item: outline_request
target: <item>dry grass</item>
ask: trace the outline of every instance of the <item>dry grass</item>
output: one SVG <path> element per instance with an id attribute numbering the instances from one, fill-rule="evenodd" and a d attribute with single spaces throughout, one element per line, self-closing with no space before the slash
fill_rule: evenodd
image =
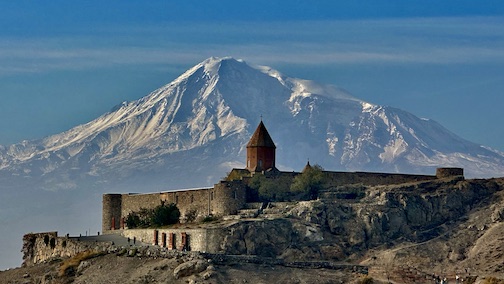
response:
<path id="1" fill-rule="evenodd" d="M 368 276 L 364 276 L 360 278 L 357 283 L 360 284 L 372 284 L 374 283 L 374 279 L 371 277 Z"/>
<path id="2" fill-rule="evenodd" d="M 74 274 L 77 269 L 77 268 L 82 261 L 93 258 L 98 256 L 103 255 L 103 252 L 99 252 L 91 250 L 87 250 L 79 253 L 72 257 L 66 260 L 64 260 L 60 266 L 58 276 L 62 277 L 62 276 Z"/>
<path id="3" fill-rule="evenodd" d="M 490 278 L 486 278 L 482 283 L 483 284 L 504 284 L 504 280 L 493 277 L 488 277 Z"/>

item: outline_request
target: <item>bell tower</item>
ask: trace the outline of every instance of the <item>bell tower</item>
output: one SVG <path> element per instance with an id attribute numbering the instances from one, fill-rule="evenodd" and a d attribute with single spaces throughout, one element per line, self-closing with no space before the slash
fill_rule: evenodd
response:
<path id="1" fill-rule="evenodd" d="M 259 172 L 271 170 L 276 170 L 275 163 L 275 151 L 276 147 L 268 132 L 266 129 L 261 119 L 261 121 L 251 138 L 246 147 L 247 149 L 247 163 L 246 169 L 252 172 Z"/>

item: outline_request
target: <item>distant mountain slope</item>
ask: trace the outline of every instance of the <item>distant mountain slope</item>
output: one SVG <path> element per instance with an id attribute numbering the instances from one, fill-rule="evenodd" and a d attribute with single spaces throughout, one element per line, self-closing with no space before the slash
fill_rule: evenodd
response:
<path id="1" fill-rule="evenodd" d="M 120 182 L 123 178 L 146 173 L 152 174 L 152 186 L 188 186 L 214 183 L 229 170 L 230 165 L 243 166 L 243 146 L 261 115 L 279 148 L 278 157 L 280 168 L 299 170 L 308 158 L 328 169 L 397 172 L 432 173 L 438 166 L 463 166 L 468 175 L 486 177 L 504 173 L 504 154 L 461 139 L 432 120 L 420 119 L 402 110 L 370 104 L 355 98 L 338 88 L 318 84 L 312 81 L 290 78 L 268 67 L 253 67 L 240 60 L 229 58 L 210 58 L 195 66 L 167 85 L 136 101 L 125 102 L 93 121 L 76 127 L 66 132 L 43 139 L 0 148 L 0 168 L 2 172 L 37 179 L 44 189 L 77 188 L 81 182 Z M 170 175 L 187 178 L 186 182 L 168 183 Z M 156 183 L 156 174 L 163 175 L 162 183 Z"/>
<path id="2" fill-rule="evenodd" d="M 306 80 L 290 78 L 268 67 L 249 65 L 242 61 L 231 58 L 209 58 L 190 69 L 173 81 L 138 100 L 120 104 L 107 113 L 88 123 L 40 140 L 26 141 L 10 146 L 0 146 L 0 225 L 11 230 L 5 234 L 22 234 L 57 222 L 58 226 L 49 227 L 71 232 L 91 231 L 90 227 L 99 228 L 101 196 L 103 192 L 150 192 L 185 187 L 209 186 L 215 183 L 234 167 L 245 167 L 245 146 L 261 116 L 277 147 L 277 167 L 282 170 L 301 170 L 308 159 L 330 170 L 368 171 L 434 174 L 436 167 L 464 167 L 467 176 L 474 177 L 502 176 L 504 172 L 504 154 L 459 138 L 434 121 L 420 118 L 401 110 L 372 104 L 353 97 L 342 89 Z M 7 243 L 9 254 L 0 245 L 0 255 L 18 254 L 18 246 Z"/>

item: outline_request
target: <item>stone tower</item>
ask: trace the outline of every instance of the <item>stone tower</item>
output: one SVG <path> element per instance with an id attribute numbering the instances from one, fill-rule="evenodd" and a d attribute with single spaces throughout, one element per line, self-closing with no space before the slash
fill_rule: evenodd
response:
<path id="1" fill-rule="evenodd" d="M 271 170 L 276 170 L 275 163 L 275 151 L 276 147 L 268 132 L 266 129 L 261 119 L 261 121 L 251 138 L 246 147 L 247 149 L 247 169 L 251 172 L 259 172 Z"/>

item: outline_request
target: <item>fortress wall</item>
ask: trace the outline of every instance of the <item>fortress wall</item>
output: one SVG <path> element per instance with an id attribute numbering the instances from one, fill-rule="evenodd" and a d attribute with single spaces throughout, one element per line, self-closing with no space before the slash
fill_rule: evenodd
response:
<path id="1" fill-rule="evenodd" d="M 81 252 L 93 250 L 98 252 L 105 251 L 114 244 L 111 242 L 106 242 L 84 241 L 77 237 L 58 237 L 57 232 L 43 232 L 45 233 L 28 234 L 23 237 L 23 266 L 30 266 L 47 261 L 54 258 L 72 257 Z M 165 245 L 168 249 L 169 245 L 170 234 L 172 234 L 174 247 L 170 249 L 183 250 L 183 239 L 182 235 L 186 234 L 186 244 L 185 249 L 189 251 L 196 251 L 212 253 L 220 253 L 220 245 L 225 236 L 225 231 L 221 228 L 212 228 L 210 229 L 140 229 L 122 230 L 118 231 L 122 236 L 130 238 L 133 246 L 133 238 L 140 242 L 146 243 L 151 245 L 155 244 L 154 235 L 157 230 L 157 245 L 161 247 Z M 163 232 L 166 240 L 163 244 Z"/>
<path id="2" fill-rule="evenodd" d="M 72 257 L 81 252 L 92 250 L 98 252 L 105 251 L 114 245 L 112 242 L 107 242 L 85 241 L 85 237 L 58 237 L 57 232 L 44 232 L 23 235 L 23 266 L 30 266 L 47 261 L 54 258 Z M 157 245 L 161 247 L 165 245 L 168 249 L 170 234 L 173 234 L 173 241 L 174 247 L 171 249 L 183 250 L 183 239 L 182 235 L 186 234 L 186 250 L 214 253 L 220 253 L 220 245 L 225 236 L 225 230 L 221 228 L 213 228 L 209 229 L 141 229 L 121 230 L 115 231 L 125 237 L 130 237 L 133 246 L 133 238 L 140 242 L 146 243 L 151 245 L 155 243 L 154 236 L 156 230 L 158 240 Z M 166 240 L 163 244 L 163 232 Z"/>
<path id="3" fill-rule="evenodd" d="M 411 182 L 434 180 L 438 176 L 430 175 L 419 175 L 403 174 L 385 173 L 363 172 L 343 172 L 323 171 L 324 175 L 327 177 L 329 185 L 333 187 L 354 184 L 359 184 L 372 186 L 377 185 L 384 185 L 399 184 Z M 282 178 L 284 182 L 291 182 L 295 177 L 302 173 L 296 172 L 279 172 L 281 173 L 271 174 L 266 177 L 277 179 Z"/>
<path id="4" fill-rule="evenodd" d="M 181 213 L 181 218 L 183 222 L 187 215 L 193 215 L 196 217 L 201 218 L 208 215 L 212 212 L 212 205 L 209 201 L 211 195 L 214 190 L 213 188 L 203 188 L 201 189 L 194 189 L 182 191 L 167 192 L 161 193 L 161 199 L 167 203 L 175 203 L 179 209 Z"/>
<path id="5" fill-rule="evenodd" d="M 104 194 L 102 198 L 102 232 L 106 232 L 112 229 L 118 229 L 120 224 L 122 204 L 122 194 Z M 115 220 L 114 224 L 112 224 L 112 220 Z"/>
<path id="6" fill-rule="evenodd" d="M 436 176 L 439 178 L 453 177 L 456 176 L 464 176 L 464 173 L 463 168 L 437 168 L 436 172 Z"/>
<path id="7" fill-rule="evenodd" d="M 121 219 L 125 218 L 132 212 L 138 212 L 141 208 L 152 209 L 164 202 L 167 204 L 174 203 L 176 204 L 181 213 L 181 222 L 190 221 L 186 217 L 191 216 L 197 218 L 202 218 L 211 214 L 218 216 L 233 214 L 243 207 L 243 205 L 246 201 L 246 185 L 240 181 L 234 181 L 228 182 L 224 181 L 211 188 L 206 188 L 185 190 L 145 194 L 105 194 L 103 197 L 103 210 L 102 229 L 105 234 L 112 229 L 112 220 L 114 217 L 115 229 L 122 229 L 121 224 Z"/>
<path id="8" fill-rule="evenodd" d="M 149 194 L 122 194 L 122 201 L 121 216 L 126 217 L 129 213 L 134 212 L 138 212 L 142 208 L 151 209 L 161 205 L 161 193 L 153 193 Z"/>
<path id="9" fill-rule="evenodd" d="M 213 213 L 215 215 L 221 216 L 224 215 L 236 214 L 238 210 L 242 208 L 246 202 L 246 186 L 243 182 L 239 181 L 223 181 L 214 186 L 214 197 L 212 201 Z"/>
<path id="10" fill-rule="evenodd" d="M 46 233 L 26 234 L 23 238 L 23 266 L 31 266 L 48 260 L 57 257 L 71 257 L 81 252 L 89 250 L 94 250 L 103 251 L 112 244 L 110 243 L 100 243 L 79 241 L 80 238 L 58 237 L 57 232 L 44 232 Z"/>
<path id="11" fill-rule="evenodd" d="M 353 184 L 359 184 L 372 186 L 377 185 L 381 185 L 398 184 L 412 182 L 422 181 L 433 180 L 437 178 L 436 176 L 426 175 L 416 175 L 400 174 L 382 173 L 360 172 L 324 172 L 329 181 L 330 186 L 339 186 Z"/>
<path id="12" fill-rule="evenodd" d="M 182 222 L 187 214 L 195 214 L 196 217 L 203 217 L 208 215 L 209 209 L 209 201 L 208 203 L 210 192 L 214 190 L 211 188 L 202 188 L 200 189 L 195 189 L 156 193 L 144 194 L 123 194 L 122 197 L 120 217 L 115 219 L 117 219 L 116 223 L 119 224 L 121 218 L 125 218 L 132 212 L 138 212 L 141 208 L 152 209 L 160 205 L 164 202 L 167 204 L 175 203 L 181 212 Z M 104 214 L 109 210 L 104 207 L 108 204 L 104 201 L 103 219 L 108 221 L 107 217 L 111 218 L 110 214 Z M 119 229 L 119 225 L 116 225 L 116 229 Z"/>
<path id="13" fill-rule="evenodd" d="M 198 251 L 203 252 L 218 253 L 220 249 L 220 239 L 215 236 L 223 236 L 222 229 L 215 228 L 217 229 L 139 229 L 125 230 L 121 232 L 122 236 L 131 238 L 131 244 L 133 244 L 133 238 L 141 242 L 153 245 L 155 244 L 155 237 L 157 233 L 157 245 L 162 247 L 164 243 L 168 248 L 169 246 L 170 233 L 172 234 L 175 247 L 172 249 L 183 250 L 182 236 L 185 232 L 186 238 L 186 250 L 191 251 Z M 163 233 L 166 237 L 166 242 L 163 243 Z"/>

